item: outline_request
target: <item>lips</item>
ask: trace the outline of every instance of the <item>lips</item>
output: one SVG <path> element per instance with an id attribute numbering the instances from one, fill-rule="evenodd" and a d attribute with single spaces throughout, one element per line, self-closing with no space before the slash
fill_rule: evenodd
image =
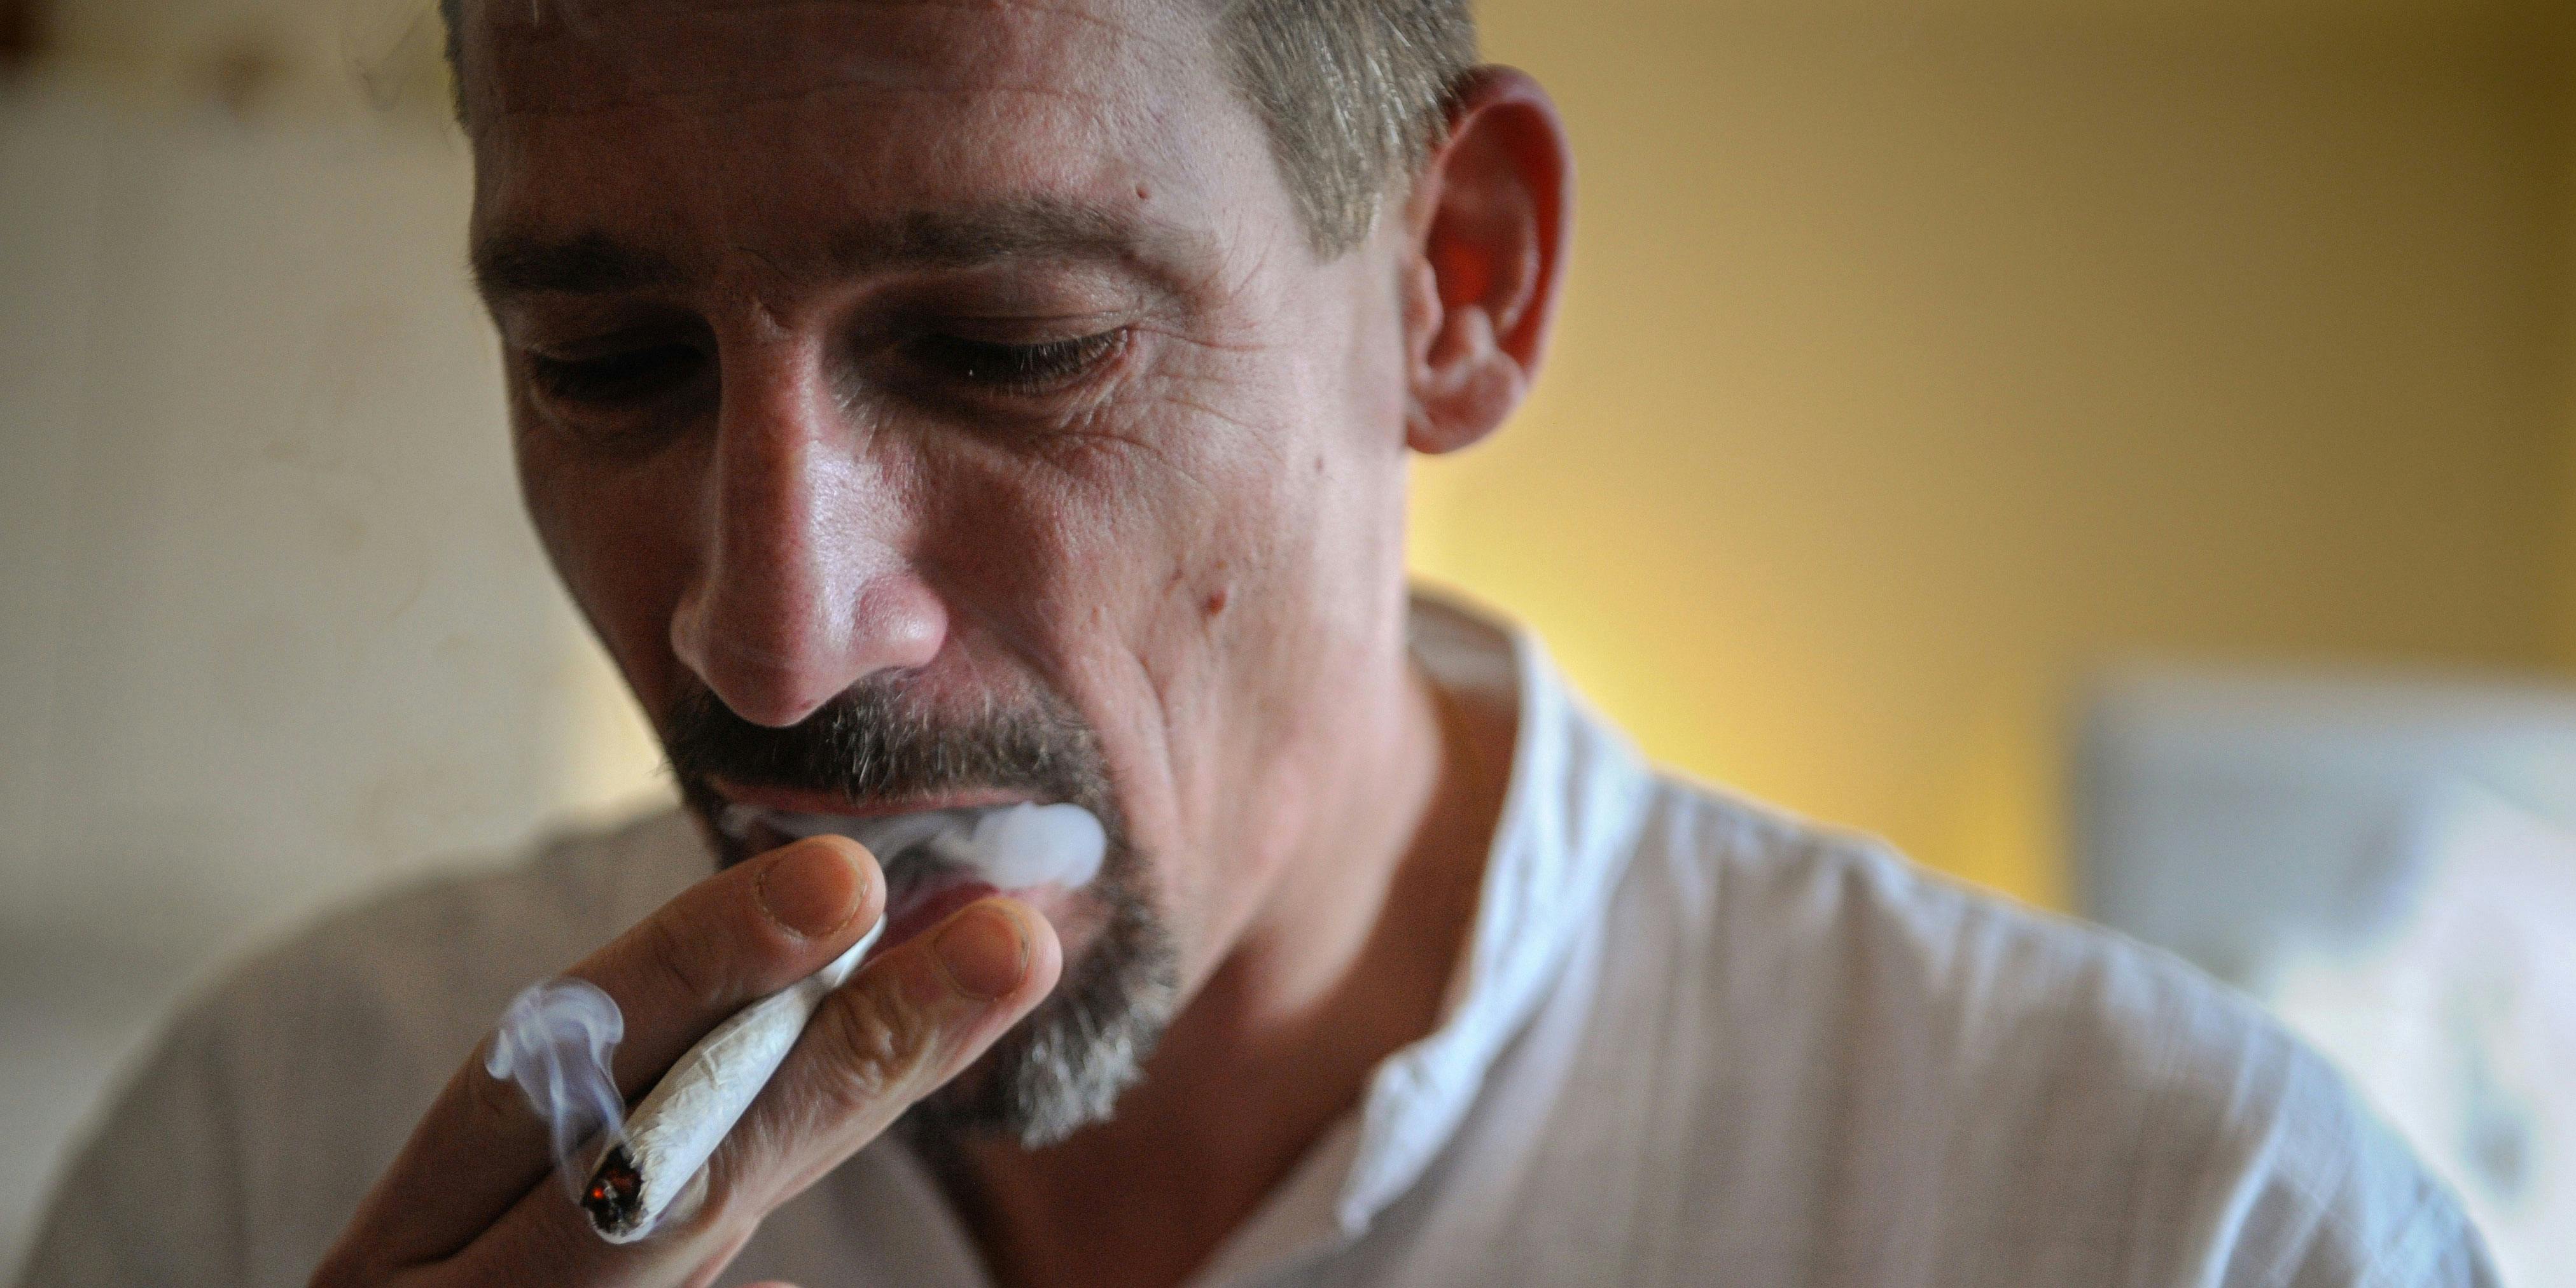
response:
<path id="1" fill-rule="evenodd" d="M 915 851 L 883 861 L 882 868 L 888 885 L 883 915 L 887 928 L 864 958 L 869 961 L 937 924 L 949 914 L 986 895 L 998 893 L 997 887 L 968 873 L 940 863 Z M 738 828 L 729 828 L 756 853 L 777 848 L 798 839 L 770 822 L 764 812 L 737 814 Z"/>
<path id="2" fill-rule="evenodd" d="M 887 881 L 886 932 L 874 951 L 881 952 L 922 932 L 950 913 L 987 894 L 1052 887 L 1069 892 L 1084 887 L 1099 871 L 1107 838 L 1096 817 L 1076 805 L 1021 802 L 910 813 L 808 813 L 739 802 L 726 804 L 717 821 L 721 832 L 754 851 L 772 849 L 802 837 L 832 832 L 857 839 L 878 857 Z"/>
<path id="3" fill-rule="evenodd" d="M 718 778 L 710 784 L 727 804 L 765 811 L 870 818 L 948 810 L 976 809 L 1013 804 L 1033 799 L 1027 793 L 993 789 L 951 792 L 934 795 L 855 802 L 828 792 L 775 788 L 746 787 Z"/>
<path id="4" fill-rule="evenodd" d="M 900 885 L 890 880 L 885 913 L 886 929 L 868 955 L 868 961 L 932 928 L 952 913 L 988 895 L 1000 893 L 992 884 L 946 869 L 930 868 Z"/>

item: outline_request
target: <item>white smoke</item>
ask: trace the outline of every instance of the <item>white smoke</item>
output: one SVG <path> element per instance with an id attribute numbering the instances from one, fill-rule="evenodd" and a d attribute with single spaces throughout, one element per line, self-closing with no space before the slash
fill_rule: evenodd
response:
<path id="1" fill-rule="evenodd" d="M 792 838 L 835 833 L 861 842 L 893 873 L 897 860 L 937 862 L 969 872 L 999 889 L 1013 890 L 1051 883 L 1078 890 L 1097 876 L 1107 846 L 1104 827 L 1090 812 L 1075 804 L 1021 804 L 1000 807 L 925 812 L 887 817 L 860 817 L 729 807 L 719 825 L 741 837 L 761 822 Z"/>
<path id="2" fill-rule="evenodd" d="M 498 1023 L 484 1066 L 491 1077 L 514 1081 L 535 1111 L 549 1123 L 552 1153 L 567 1193 L 578 1199 L 588 1168 L 579 1163 L 595 1140 L 614 1140 L 624 1133 L 624 1102 L 616 1088 L 608 1062 L 625 1029 L 618 1003 L 597 987 L 580 979 L 560 978 L 533 984 L 511 1002 Z"/>

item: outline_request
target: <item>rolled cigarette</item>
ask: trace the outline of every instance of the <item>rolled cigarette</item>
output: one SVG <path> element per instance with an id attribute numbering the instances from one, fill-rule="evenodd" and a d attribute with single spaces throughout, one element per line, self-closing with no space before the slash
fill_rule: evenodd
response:
<path id="1" fill-rule="evenodd" d="M 580 1202 L 603 1239 L 622 1244 L 645 1236 L 668 1210 L 776 1071 L 824 996 L 845 981 L 885 929 L 882 917 L 856 944 L 814 974 L 733 1014 L 686 1052 L 629 1117 L 623 1138 L 610 1146 L 582 1193 Z"/>
<path id="2" fill-rule="evenodd" d="M 772 1076 L 825 996 L 845 982 L 885 929 L 883 917 L 860 941 L 817 972 L 727 1018 L 679 1059 L 626 1120 L 623 1131 L 613 1137 L 578 1198 L 598 1234 L 616 1244 L 644 1238 L 660 1223 Z M 1076 889 L 1096 876 L 1106 846 L 1100 822 L 1078 806 L 1058 803 L 863 819 L 764 811 L 728 814 L 722 825 L 732 832 L 763 822 L 789 836 L 840 833 L 862 841 L 892 870 L 897 856 L 922 852 L 914 866 L 951 866 L 1005 890 L 1053 883 Z"/>

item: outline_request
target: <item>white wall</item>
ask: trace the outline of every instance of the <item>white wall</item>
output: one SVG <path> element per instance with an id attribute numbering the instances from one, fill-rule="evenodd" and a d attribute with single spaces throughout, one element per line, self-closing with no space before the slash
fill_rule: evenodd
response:
<path id="1" fill-rule="evenodd" d="M 467 162 L 452 135 L 394 124 L 242 123 L 219 114 L 105 103 L 55 80 L 0 97 L 0 853 L 0 1217 L 0 1270 L 16 1260 L 25 1212 L 106 1069 L 192 970 L 368 885 L 523 842 L 543 819 L 653 792 L 652 753 L 620 690 L 543 567 L 511 483 L 492 344 L 461 269 Z"/>

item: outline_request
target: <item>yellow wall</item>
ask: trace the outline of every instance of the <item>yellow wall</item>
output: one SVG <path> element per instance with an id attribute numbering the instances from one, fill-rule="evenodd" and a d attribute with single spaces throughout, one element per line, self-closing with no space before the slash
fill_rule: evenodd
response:
<path id="1" fill-rule="evenodd" d="M 2553 100 L 2549 119 L 2554 125 L 2554 242 L 2560 258 L 2551 276 L 2558 312 L 2548 348 L 2557 399 L 2555 409 L 2561 426 L 2560 495 L 2568 500 L 2562 511 L 2559 552 L 2562 560 L 2555 579 L 2562 589 L 2557 634 L 2560 668 L 2576 671 L 2576 5 L 2552 3 L 2532 42 L 2548 63 L 2543 85 Z"/>
<path id="2" fill-rule="evenodd" d="M 1883 833 L 1931 863 L 2049 904 L 2066 901 L 2059 734 L 2087 672 L 2125 654 L 2539 667 L 2562 655 L 2563 484 L 2562 225 L 2551 68 L 2510 17 L 2459 6 L 2262 6 L 2260 20 L 2193 6 L 1848 5 L 1841 17 L 1646 0 L 1486 0 L 1489 55 L 1530 68 L 1557 92 L 1575 135 L 1581 183 L 1576 258 L 1557 351 L 1533 404 L 1494 444 L 1420 472 L 1416 565 L 1533 620 L 1586 690 L 1663 759 L 1803 811 Z"/>
<path id="3" fill-rule="evenodd" d="M 1489 53 L 1533 70 L 1557 91 L 1575 133 L 1581 176 L 1577 255 L 1558 350 L 1533 405 L 1497 443 L 1420 472 L 1416 565 L 1532 619 L 1588 692 L 1666 761 L 1808 812 L 1881 832 L 1933 863 L 2046 903 L 2066 902 L 2060 731 L 2089 672 L 2123 655 L 2576 667 L 2576 446 L 2575 121 L 2565 0 L 1480 0 Z M 163 93 L 443 130 L 435 23 L 427 0 L 56 0 L 58 55 Z M 599 719 L 582 782 L 639 780 L 650 753 L 621 709 Z"/>

